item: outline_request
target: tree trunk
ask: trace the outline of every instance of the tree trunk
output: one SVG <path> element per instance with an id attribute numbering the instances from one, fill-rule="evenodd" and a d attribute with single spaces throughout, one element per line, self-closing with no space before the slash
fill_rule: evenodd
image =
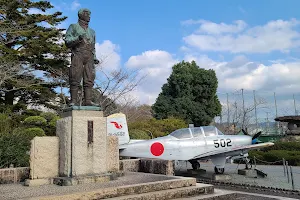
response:
<path id="1" fill-rule="evenodd" d="M 13 105 L 14 97 L 14 91 L 10 91 L 12 92 L 6 92 L 5 95 L 5 102 L 4 100 L 5 105 Z"/>

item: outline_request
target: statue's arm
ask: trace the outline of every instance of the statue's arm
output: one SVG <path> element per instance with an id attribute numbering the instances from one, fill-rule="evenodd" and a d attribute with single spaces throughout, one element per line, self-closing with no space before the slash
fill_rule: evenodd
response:
<path id="1" fill-rule="evenodd" d="M 94 32 L 94 46 L 93 50 L 94 56 L 94 64 L 99 64 L 100 61 L 97 59 L 96 54 L 95 46 L 96 42 L 96 37 Z"/>
<path id="2" fill-rule="evenodd" d="M 65 42 L 67 47 L 71 48 L 76 45 L 80 42 L 80 38 L 79 37 L 75 37 L 73 33 L 75 30 L 74 25 L 70 25 L 68 29 L 67 30 L 65 38 Z"/>
<path id="3" fill-rule="evenodd" d="M 93 50 L 94 56 L 94 60 L 97 60 L 95 47 L 96 41 L 96 37 L 94 32 L 94 46 Z"/>

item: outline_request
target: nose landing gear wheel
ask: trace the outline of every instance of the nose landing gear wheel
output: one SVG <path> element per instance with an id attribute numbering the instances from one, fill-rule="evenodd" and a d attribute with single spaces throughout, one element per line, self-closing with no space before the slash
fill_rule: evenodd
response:
<path id="1" fill-rule="evenodd" d="M 195 161 L 192 165 L 192 167 L 195 171 L 196 170 L 200 169 L 200 163 L 196 162 Z"/>
<path id="2" fill-rule="evenodd" d="M 216 174 L 223 174 L 224 172 L 224 168 L 219 168 L 215 167 L 214 170 Z"/>
<path id="3" fill-rule="evenodd" d="M 190 162 L 192 166 L 193 170 L 197 170 L 200 169 L 200 163 L 196 160 L 191 160 Z"/>

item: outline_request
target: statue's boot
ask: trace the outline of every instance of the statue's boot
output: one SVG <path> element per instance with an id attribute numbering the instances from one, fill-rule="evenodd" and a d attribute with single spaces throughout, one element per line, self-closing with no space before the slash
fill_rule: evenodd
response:
<path id="1" fill-rule="evenodd" d="M 70 92 L 71 100 L 70 106 L 78 106 L 78 100 L 77 102 L 78 94 L 78 88 L 70 88 Z"/>
<path id="2" fill-rule="evenodd" d="M 92 93 L 92 88 L 85 88 L 84 91 L 84 97 L 85 101 L 84 105 L 87 106 L 94 106 L 99 107 L 100 105 L 95 103 L 91 101 Z"/>

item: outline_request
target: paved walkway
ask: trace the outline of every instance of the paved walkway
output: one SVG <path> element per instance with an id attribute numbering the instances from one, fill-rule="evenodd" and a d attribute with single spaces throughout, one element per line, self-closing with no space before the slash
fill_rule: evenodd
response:
<path id="1" fill-rule="evenodd" d="M 295 198 L 291 198 L 276 196 L 266 195 L 251 193 L 242 192 L 238 191 L 227 190 L 215 189 L 215 192 L 216 193 L 203 196 L 199 196 L 187 198 L 181 198 L 177 200 L 203 200 L 208 199 L 206 200 L 212 199 L 217 200 L 221 199 L 228 200 L 271 200 L 296 200 Z M 219 199 L 217 198 L 218 196 L 219 198 Z"/>
<path id="2" fill-rule="evenodd" d="M 132 173 L 128 172 L 130 173 L 126 173 L 126 176 L 120 177 L 116 180 L 104 183 L 95 183 L 85 184 L 73 186 L 67 186 L 47 185 L 32 187 L 23 186 L 22 184 L 4 184 L 0 186 L 0 200 L 5 200 L 20 199 L 34 197 L 54 195 L 71 194 L 69 193 L 84 192 L 91 191 L 103 188 L 122 186 L 127 185 L 140 184 L 144 183 L 160 181 L 173 179 L 177 177 L 175 177 L 150 174 L 138 173 Z"/>
<path id="3" fill-rule="evenodd" d="M 288 176 L 284 176 L 283 166 L 265 165 L 257 165 L 257 169 L 262 170 L 269 175 L 265 178 L 249 178 L 238 174 L 238 169 L 244 169 L 246 165 L 242 164 L 238 165 L 239 164 L 225 164 L 225 173 L 230 175 L 232 178 L 229 182 L 237 183 L 252 184 L 250 185 L 264 186 L 273 187 L 277 188 L 292 189 L 291 179 L 289 183 L 287 177 Z M 300 190 L 300 167 L 292 167 L 293 169 L 294 182 L 294 186 L 296 190 Z M 185 162 L 179 161 L 181 162 L 175 161 L 175 169 L 181 171 L 185 171 L 192 168 L 189 162 Z M 201 168 L 206 170 L 208 174 L 214 174 L 214 167 L 211 162 L 203 163 L 201 161 Z"/>

